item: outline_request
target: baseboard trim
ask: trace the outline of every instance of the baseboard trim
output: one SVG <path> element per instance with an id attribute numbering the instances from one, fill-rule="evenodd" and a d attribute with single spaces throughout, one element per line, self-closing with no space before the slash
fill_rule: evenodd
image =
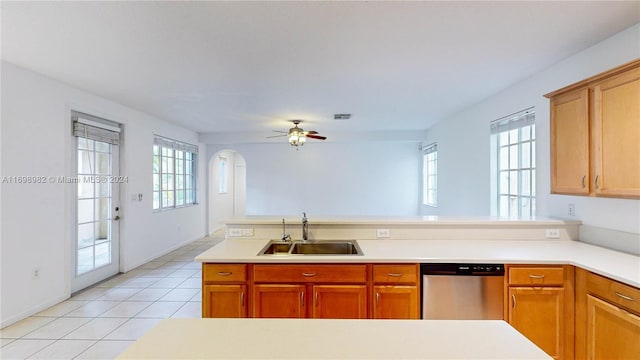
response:
<path id="1" fill-rule="evenodd" d="M 18 314 L 9 317 L 9 318 L 0 320 L 0 329 L 4 328 L 20 321 L 46 309 L 70 298 L 70 294 L 66 295 L 62 295 L 53 299 L 50 299 L 40 304 L 22 312 Z"/>

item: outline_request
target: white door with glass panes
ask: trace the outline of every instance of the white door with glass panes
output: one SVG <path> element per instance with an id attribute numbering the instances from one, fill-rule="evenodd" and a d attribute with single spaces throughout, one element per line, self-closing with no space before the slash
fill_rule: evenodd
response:
<path id="1" fill-rule="evenodd" d="M 71 285 L 71 292 L 80 290 L 114 275 L 119 272 L 119 221 L 120 217 L 119 198 L 119 186 L 124 178 L 119 176 L 119 127 L 105 120 L 98 122 L 86 115 L 79 115 L 74 122 L 76 173 L 75 183 L 71 183 L 75 188 L 75 224 L 73 274 Z"/>

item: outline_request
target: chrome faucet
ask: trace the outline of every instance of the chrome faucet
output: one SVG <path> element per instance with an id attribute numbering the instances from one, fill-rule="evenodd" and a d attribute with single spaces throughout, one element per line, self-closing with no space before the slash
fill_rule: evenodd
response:
<path id="1" fill-rule="evenodd" d="M 308 239 L 308 220 L 305 212 L 303 212 L 302 225 L 302 239 L 303 241 L 307 241 Z"/>
<path id="2" fill-rule="evenodd" d="M 281 240 L 281 241 L 285 242 L 287 241 L 291 241 L 291 236 L 288 234 L 286 234 L 286 229 L 285 220 L 283 217 L 282 221 L 283 229 Z"/>

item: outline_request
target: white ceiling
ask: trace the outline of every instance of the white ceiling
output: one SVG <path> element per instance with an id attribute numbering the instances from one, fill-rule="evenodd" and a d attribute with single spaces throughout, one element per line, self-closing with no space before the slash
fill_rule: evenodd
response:
<path id="1" fill-rule="evenodd" d="M 640 1 L 542 2 L 284 2 L 13 2 L 1 1 L 2 59 L 202 133 L 261 132 L 268 136 L 271 129 L 288 129 L 287 119 L 305 118 L 304 127 L 326 133 L 356 130 L 388 131 L 425 130 L 432 124 L 640 21 Z M 353 113 L 352 121 L 333 121 L 333 113 Z"/>

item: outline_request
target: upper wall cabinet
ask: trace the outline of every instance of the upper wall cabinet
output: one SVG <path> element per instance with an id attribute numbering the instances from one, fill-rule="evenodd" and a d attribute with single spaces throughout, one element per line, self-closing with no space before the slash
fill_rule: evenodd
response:
<path id="1" fill-rule="evenodd" d="M 582 195 L 628 198 L 640 198 L 640 59 L 634 61 L 546 95 L 551 101 L 551 193 Z"/>

